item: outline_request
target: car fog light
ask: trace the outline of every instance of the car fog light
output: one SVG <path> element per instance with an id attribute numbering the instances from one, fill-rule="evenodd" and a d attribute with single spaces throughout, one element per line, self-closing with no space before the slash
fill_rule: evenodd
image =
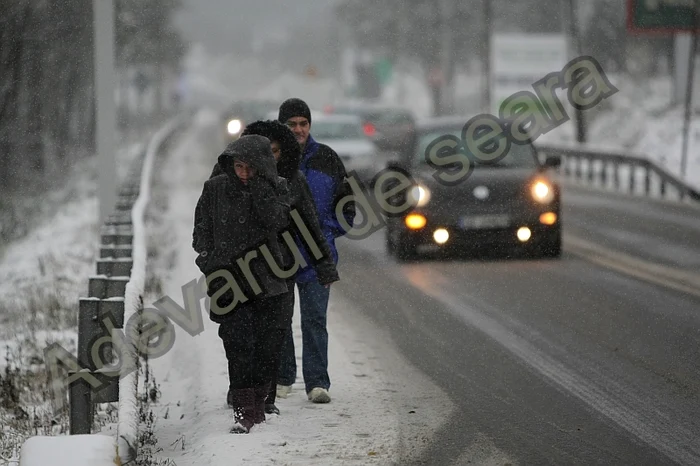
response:
<path id="1" fill-rule="evenodd" d="M 555 213 L 551 212 L 547 212 L 540 215 L 539 219 L 541 223 L 547 225 L 551 225 L 555 224 L 557 220 L 557 216 Z"/>
<path id="2" fill-rule="evenodd" d="M 522 242 L 525 242 L 529 240 L 531 236 L 531 230 L 526 227 L 522 227 L 518 229 L 517 234 L 518 239 Z"/>
<path id="3" fill-rule="evenodd" d="M 447 242 L 449 238 L 449 234 L 447 230 L 443 228 L 441 228 L 434 231 L 433 236 L 435 242 L 439 244 L 443 244 Z"/>
<path id="4" fill-rule="evenodd" d="M 423 228 L 427 224 L 427 219 L 423 215 L 417 214 L 409 214 L 405 219 L 405 224 L 409 229 L 416 230 Z"/>

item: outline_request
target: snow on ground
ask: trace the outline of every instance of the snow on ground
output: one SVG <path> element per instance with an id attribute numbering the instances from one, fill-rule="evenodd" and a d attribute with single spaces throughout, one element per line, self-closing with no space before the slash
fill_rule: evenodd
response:
<path id="1" fill-rule="evenodd" d="M 315 405 L 307 401 L 301 379 L 294 385 L 294 391 L 288 399 L 279 400 L 280 416 L 270 416 L 267 424 L 257 427 L 248 435 L 229 434 L 233 414 L 224 406 L 228 382 L 226 361 L 222 343 L 217 335 L 217 327 L 203 310 L 203 332 L 193 337 L 177 326 L 174 347 L 165 355 L 150 362 L 162 396 L 152 408 L 157 415 L 155 433 L 162 451 L 157 458 L 170 458 L 179 466 L 210 464 L 297 464 L 301 465 L 366 464 L 386 464 L 399 453 L 408 454 L 423 446 L 452 408 L 445 395 L 407 365 L 392 348 L 388 338 L 371 325 L 358 318 L 347 298 L 332 292 L 329 313 L 330 346 L 329 350 L 332 404 Z M 171 209 L 165 217 L 171 221 L 176 240 L 171 246 L 178 253 L 173 269 L 163 271 L 164 293 L 183 305 L 181 286 L 201 276 L 194 263 L 196 254 L 191 248 L 194 206 L 219 151 L 211 139 L 209 129 L 202 127 L 208 118 L 198 118 L 200 124 L 184 135 L 174 150 L 165 175 Z M 301 348 L 298 306 L 293 324 L 299 354 Z"/>
<path id="2" fill-rule="evenodd" d="M 64 188 L 45 194 L 51 198 L 53 209 L 41 212 L 43 216 L 24 238 L 5 245 L 0 255 L 0 372 L 4 375 L 5 366 L 18 371 L 11 380 L 21 390 L 19 407 L 29 414 L 27 421 L 10 411 L 0 410 L 0 448 L 18 448 L 28 435 L 60 435 L 65 433 L 67 419 L 54 418 L 49 401 L 50 393 L 45 385 L 44 348 L 52 343 L 58 343 L 74 355 L 77 344 L 77 311 L 79 298 L 87 295 L 88 276 L 95 273 L 95 261 L 100 243 L 97 222 L 96 173 L 97 161 L 94 157 L 79 160 Z M 123 177 L 134 158 L 140 153 L 141 143 L 136 136 L 145 137 L 148 133 L 142 129 L 123 136 L 121 149 L 117 153 L 119 177 Z M 31 422 L 37 423 L 23 430 Z"/>
<path id="3" fill-rule="evenodd" d="M 71 321 L 48 321 L 40 319 L 63 318 L 75 312 L 67 312 L 77 306 L 78 298 L 87 292 L 87 276 L 94 273 L 94 262 L 99 244 L 97 217 L 98 204 L 96 194 L 96 159 L 80 161 L 85 169 L 72 179 L 60 193 L 54 193 L 67 201 L 53 212 L 47 213 L 47 217 L 25 237 L 7 246 L 0 260 L 0 318 L 3 324 L 0 328 L 0 340 L 16 336 L 18 329 L 24 330 L 33 318 L 37 318 L 36 324 L 58 324 L 71 325 Z M 129 164 L 140 149 L 140 144 L 134 143 L 120 151 L 118 168 L 121 175 L 125 174 Z M 61 309 L 46 308 L 47 303 L 61 307 Z M 56 316 L 46 315 L 56 310 Z M 5 361 L 0 357 L 0 366 Z"/>
<path id="4" fill-rule="evenodd" d="M 112 466 L 116 464 L 114 458 L 116 454 L 114 444 L 114 437 L 102 435 L 75 435 L 61 438 L 45 436 L 33 437 L 26 442 L 20 457 L 20 466 Z M 75 458 L 75 452 L 80 452 L 80 458 Z"/>

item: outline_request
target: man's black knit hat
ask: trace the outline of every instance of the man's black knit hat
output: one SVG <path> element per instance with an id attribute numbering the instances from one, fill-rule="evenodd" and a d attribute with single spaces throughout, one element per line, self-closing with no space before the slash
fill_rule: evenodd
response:
<path id="1" fill-rule="evenodd" d="M 279 109 L 278 121 L 285 123 L 291 118 L 296 117 L 305 117 L 311 124 L 311 113 L 307 104 L 302 100 L 298 98 L 290 98 L 282 103 Z"/>

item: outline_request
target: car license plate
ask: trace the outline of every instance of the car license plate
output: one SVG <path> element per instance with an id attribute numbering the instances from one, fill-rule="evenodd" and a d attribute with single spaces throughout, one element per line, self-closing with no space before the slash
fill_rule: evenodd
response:
<path id="1" fill-rule="evenodd" d="M 464 229 L 480 229 L 503 228 L 510 226 L 510 217 L 507 215 L 487 215 L 485 216 L 473 216 L 463 217 L 461 220 L 461 227 Z"/>

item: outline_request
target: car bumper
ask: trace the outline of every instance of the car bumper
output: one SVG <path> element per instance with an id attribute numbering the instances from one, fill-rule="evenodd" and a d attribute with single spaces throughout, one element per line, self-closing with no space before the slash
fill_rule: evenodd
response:
<path id="1" fill-rule="evenodd" d="M 551 225 L 545 225 L 536 220 L 515 220 L 510 226 L 501 228 L 463 228 L 456 224 L 437 224 L 429 222 L 422 228 L 418 230 L 409 229 L 402 223 L 401 228 L 401 241 L 420 253 L 441 252 L 460 253 L 458 252 L 473 253 L 507 250 L 532 250 L 556 241 L 561 232 L 561 224 L 560 220 Z M 448 240 L 441 244 L 436 241 L 433 236 L 437 229 L 445 229 L 448 233 Z M 523 227 L 528 230 L 521 232 L 521 240 L 518 233 Z M 529 237 L 525 234 L 529 231 Z"/>

